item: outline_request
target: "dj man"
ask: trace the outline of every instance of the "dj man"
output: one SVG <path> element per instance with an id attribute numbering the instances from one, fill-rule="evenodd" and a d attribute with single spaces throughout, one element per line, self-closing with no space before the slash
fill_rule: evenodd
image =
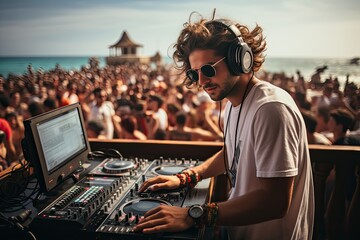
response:
<path id="1" fill-rule="evenodd" d="M 226 173 L 231 187 L 226 201 L 187 208 L 181 208 L 173 206 L 162 206 L 149 210 L 134 230 L 146 233 L 169 232 L 181 231 L 195 225 L 222 226 L 227 230 L 229 239 L 312 239 L 314 207 L 313 184 L 305 125 L 301 114 L 291 96 L 285 91 L 255 77 L 254 73 L 258 71 L 265 59 L 264 54 L 266 46 L 262 28 L 257 25 L 252 31 L 246 26 L 225 19 L 207 20 L 201 17 L 199 21 L 192 21 L 190 15 L 190 21 L 185 24 L 175 45 L 174 60 L 179 63 L 178 68 L 188 76 L 184 82 L 188 87 L 195 86 L 203 88 L 214 101 L 228 100 L 224 112 L 224 148 L 202 164 L 174 176 L 160 176 L 146 180 L 138 191 L 165 189 L 174 189 L 180 187 L 194 186 L 199 180 Z"/>

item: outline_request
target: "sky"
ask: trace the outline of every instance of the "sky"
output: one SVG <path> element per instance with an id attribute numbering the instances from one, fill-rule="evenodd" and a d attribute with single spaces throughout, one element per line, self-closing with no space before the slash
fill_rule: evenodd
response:
<path id="1" fill-rule="evenodd" d="M 119 40 L 123 31 L 127 31 L 131 39 L 135 42 L 144 45 L 137 51 L 142 55 L 148 56 L 153 55 L 158 51 L 164 56 L 171 52 L 171 45 L 175 42 L 184 23 L 188 21 L 190 13 L 195 11 L 207 18 L 211 18 L 213 9 L 216 8 L 216 18 L 230 18 L 248 26 L 252 29 L 258 23 L 264 30 L 268 45 L 266 53 L 268 57 L 322 58 L 350 58 L 360 56 L 360 0 L 258 0 L 249 1 L 238 0 L 100 0 L 0 0 L 0 56 L 106 56 L 110 53 L 108 47 Z"/>

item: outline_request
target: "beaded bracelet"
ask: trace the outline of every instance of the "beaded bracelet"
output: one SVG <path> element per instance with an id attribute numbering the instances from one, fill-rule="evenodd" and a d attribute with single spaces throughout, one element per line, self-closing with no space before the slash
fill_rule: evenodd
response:
<path id="1" fill-rule="evenodd" d="M 187 183 L 183 175 L 184 174 L 176 174 L 176 177 L 178 177 L 180 181 L 180 186 L 178 187 L 184 187 L 188 184 Z"/>
<path id="2" fill-rule="evenodd" d="M 195 177 L 197 183 L 198 182 L 202 180 L 202 177 L 199 175 L 201 174 L 198 174 L 195 170 L 191 169 L 187 169 L 192 173 L 191 175 Z"/>
<path id="3" fill-rule="evenodd" d="M 186 175 L 186 181 L 188 186 L 192 188 L 195 187 L 198 182 L 202 180 L 201 176 L 195 171 L 192 169 L 184 169 L 181 173 Z"/>
<path id="4" fill-rule="evenodd" d="M 182 173 L 185 174 L 186 178 L 186 182 L 188 187 L 192 188 L 195 187 L 195 186 L 197 183 L 196 179 L 194 179 L 194 175 L 190 175 L 189 173 L 185 172 Z"/>
<path id="5" fill-rule="evenodd" d="M 204 218 L 204 223 L 206 226 L 213 227 L 216 225 L 218 217 L 218 207 L 217 203 L 209 203 L 205 205 L 206 213 L 207 213 L 205 217 Z"/>

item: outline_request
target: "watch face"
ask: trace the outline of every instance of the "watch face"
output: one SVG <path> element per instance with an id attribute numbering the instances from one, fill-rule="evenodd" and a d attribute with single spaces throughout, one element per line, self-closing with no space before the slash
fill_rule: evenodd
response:
<path id="1" fill-rule="evenodd" d="M 193 218 L 200 218 L 202 216 L 203 212 L 203 208 L 201 206 L 195 205 L 196 206 L 192 206 L 189 211 L 189 215 Z"/>

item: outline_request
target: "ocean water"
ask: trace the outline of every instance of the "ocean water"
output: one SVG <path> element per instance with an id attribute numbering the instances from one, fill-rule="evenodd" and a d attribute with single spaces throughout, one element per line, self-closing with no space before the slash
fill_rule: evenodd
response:
<path id="1" fill-rule="evenodd" d="M 267 58 L 263 66 L 263 69 L 269 72 L 284 72 L 287 76 L 291 76 L 295 75 L 297 70 L 301 72 L 305 79 L 309 81 L 311 76 L 315 71 L 317 67 L 326 65 L 328 67 L 321 76 L 322 80 L 324 80 L 330 77 L 337 77 L 341 85 L 345 84 L 346 75 L 349 75 L 349 81 L 360 85 L 360 65 L 350 65 L 349 63 L 350 59 L 332 58 Z M 83 66 L 87 65 L 90 57 L 97 57 L 100 63 L 100 67 L 104 67 L 106 64 L 104 56 L 90 56 L 68 57 L 63 56 L 61 57 L 0 57 L 0 74 L 6 78 L 9 73 L 18 74 L 22 74 L 26 72 L 30 63 L 35 70 L 42 69 L 47 70 L 54 69 L 57 63 L 64 69 L 69 70 L 78 70 Z M 167 63 L 171 63 L 172 59 L 166 58 L 163 60 Z"/>
<path id="2" fill-rule="evenodd" d="M 47 70 L 54 69 L 57 63 L 64 69 L 69 70 L 79 70 L 82 66 L 86 66 L 89 62 L 89 58 L 94 56 L 86 56 L 68 57 L 64 56 L 58 57 L 53 56 L 51 57 L 0 57 L 0 74 L 6 78 L 8 75 L 10 73 L 18 75 L 26 73 L 28 65 L 31 64 L 34 70 L 38 70 L 40 69 Z M 98 57 L 101 67 L 104 67 L 106 63 L 104 57 Z"/>
<path id="3" fill-rule="evenodd" d="M 350 59 L 340 58 L 267 58 L 264 64 L 264 70 L 271 72 L 283 72 L 290 76 L 296 75 L 296 71 L 299 70 L 306 80 L 310 81 L 311 77 L 315 72 L 317 67 L 321 67 L 326 65 L 328 68 L 321 74 L 321 78 L 323 81 L 328 78 L 332 77 L 333 78 L 337 77 L 343 88 L 347 75 L 349 75 L 349 81 L 354 83 L 360 86 L 360 65 L 350 65 Z"/>

